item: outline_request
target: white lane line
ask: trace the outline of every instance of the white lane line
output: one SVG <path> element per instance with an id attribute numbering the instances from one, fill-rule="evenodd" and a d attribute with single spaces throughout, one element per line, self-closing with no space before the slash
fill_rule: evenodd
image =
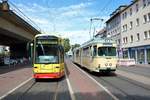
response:
<path id="1" fill-rule="evenodd" d="M 107 88 L 98 82 L 84 71 L 79 68 L 75 65 L 75 67 L 86 75 L 91 79 L 99 86 L 103 89 L 115 100 L 119 100 L 116 96 L 111 93 Z"/>
<path id="2" fill-rule="evenodd" d="M 32 79 L 32 77 L 30 77 L 30 78 L 23 82 L 19 85 L 11 90 L 0 97 L 0 100 L 4 98 L 16 90 L 24 85 Z"/>
<path id="3" fill-rule="evenodd" d="M 74 94 L 74 93 L 69 80 L 67 73 L 66 75 L 66 71 L 65 69 L 65 73 L 67 84 L 69 89 L 70 97 L 71 95 L 71 100 L 76 100 Z"/>

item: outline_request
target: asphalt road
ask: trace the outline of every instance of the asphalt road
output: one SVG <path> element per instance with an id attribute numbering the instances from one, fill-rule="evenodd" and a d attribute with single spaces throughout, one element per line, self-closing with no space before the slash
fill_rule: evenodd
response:
<path id="1" fill-rule="evenodd" d="M 117 68 L 120 70 L 123 70 L 124 71 L 133 73 L 144 76 L 149 77 L 150 77 L 150 68 L 142 66 L 140 67 L 134 66 L 124 67 L 126 66 L 122 66 Z"/>
<path id="2" fill-rule="evenodd" d="M 35 80 L 33 79 L 20 88 L 15 91 L 3 99 L 4 100 L 71 100 L 71 99 L 68 88 L 67 83 L 65 78 L 63 78 L 59 80 L 40 80 L 37 82 L 33 81 Z"/>
<path id="3" fill-rule="evenodd" d="M 150 86 L 148 85 L 146 85 L 135 80 L 133 80 L 129 78 L 125 77 L 122 75 L 120 75 L 116 73 L 105 74 L 99 73 L 95 73 L 91 72 L 93 73 L 87 72 L 89 71 L 85 69 L 81 69 L 85 71 L 93 78 L 99 83 L 105 87 L 115 96 L 120 100 L 150 100 Z M 124 70 L 124 71 L 132 73 L 132 72 L 137 74 L 140 75 L 148 76 L 150 75 L 149 70 L 150 72 L 150 68 L 145 68 L 145 69 L 137 67 L 120 67 L 119 70 Z"/>

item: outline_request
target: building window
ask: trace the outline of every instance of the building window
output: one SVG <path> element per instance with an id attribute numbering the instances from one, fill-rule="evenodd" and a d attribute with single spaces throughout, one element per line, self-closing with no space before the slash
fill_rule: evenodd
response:
<path id="1" fill-rule="evenodd" d="M 128 43 L 128 38 L 126 36 L 126 43 Z"/>
<path id="2" fill-rule="evenodd" d="M 131 50 L 130 57 L 134 59 L 136 59 L 135 54 L 135 50 Z"/>
<path id="3" fill-rule="evenodd" d="M 134 28 L 133 27 L 133 22 L 131 20 L 130 25 L 130 29 Z"/>
<path id="4" fill-rule="evenodd" d="M 147 0 L 148 6 L 150 4 L 150 0 Z"/>
<path id="5" fill-rule="evenodd" d="M 148 13 L 148 20 L 150 23 L 150 13 Z"/>
<path id="6" fill-rule="evenodd" d="M 122 30 L 124 33 L 125 29 L 123 24 Z"/>
<path id="7" fill-rule="evenodd" d="M 132 8 L 130 8 L 130 17 L 132 14 Z"/>
<path id="8" fill-rule="evenodd" d="M 145 59 L 144 54 L 144 49 L 139 49 L 138 51 L 137 49 L 138 56 L 137 54 L 137 59 L 138 63 L 142 64 L 143 62 L 144 64 L 144 57 Z"/>
<path id="9" fill-rule="evenodd" d="M 149 65 L 150 63 L 150 49 L 147 49 L 147 61 Z"/>
<path id="10" fill-rule="evenodd" d="M 127 12 L 125 12 L 124 16 L 125 14 L 125 18 L 127 18 Z"/>
<path id="11" fill-rule="evenodd" d="M 146 7 L 146 0 L 143 0 L 143 8 Z"/>
<path id="12" fill-rule="evenodd" d="M 144 39 L 146 40 L 148 37 L 147 31 L 145 31 L 144 34 Z"/>
<path id="13" fill-rule="evenodd" d="M 137 18 L 136 21 L 136 26 L 139 26 L 139 18 Z"/>
<path id="14" fill-rule="evenodd" d="M 126 50 L 124 51 L 123 52 L 123 58 L 128 58 L 128 51 Z"/>
<path id="15" fill-rule="evenodd" d="M 148 22 L 147 21 L 147 15 L 142 16 L 144 17 L 144 23 Z"/>
<path id="16" fill-rule="evenodd" d="M 124 12 L 122 15 L 122 19 L 124 19 Z"/>
<path id="17" fill-rule="evenodd" d="M 120 39 L 118 39 L 118 43 L 120 46 Z"/>
<path id="18" fill-rule="evenodd" d="M 124 25 L 123 26 L 123 32 L 127 31 L 127 24 L 126 24 Z"/>
<path id="19" fill-rule="evenodd" d="M 137 41 L 141 40 L 140 39 L 140 36 L 138 32 L 137 34 Z"/>
<path id="20" fill-rule="evenodd" d="M 122 19 L 128 18 L 127 17 L 127 12 L 124 12 L 122 15 Z"/>
<path id="21" fill-rule="evenodd" d="M 148 37 L 150 40 L 150 29 L 148 33 Z"/>
<path id="22" fill-rule="evenodd" d="M 127 31 L 127 23 L 125 26 L 125 31 Z"/>
<path id="23" fill-rule="evenodd" d="M 123 38 L 123 43 L 127 43 L 128 42 L 128 38 L 126 37 Z"/>
<path id="24" fill-rule="evenodd" d="M 125 43 L 125 36 L 123 39 L 123 43 Z"/>
<path id="25" fill-rule="evenodd" d="M 131 44 L 133 41 L 133 35 L 131 35 Z"/>
<path id="26" fill-rule="evenodd" d="M 139 7 L 137 3 L 136 5 L 136 12 L 140 11 L 139 10 Z"/>

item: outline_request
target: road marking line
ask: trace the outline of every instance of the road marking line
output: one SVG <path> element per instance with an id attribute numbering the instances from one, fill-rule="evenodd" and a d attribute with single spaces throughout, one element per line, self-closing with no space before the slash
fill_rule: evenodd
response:
<path id="1" fill-rule="evenodd" d="M 65 70 L 65 74 L 68 87 L 70 92 L 69 91 L 71 98 L 71 100 L 76 100 L 74 94 L 73 90 L 70 83 L 68 76 L 66 73 L 66 72 Z"/>
<path id="2" fill-rule="evenodd" d="M 0 100 L 4 98 L 16 90 L 24 85 L 32 79 L 32 77 L 30 77 L 30 78 L 23 82 L 19 85 L 11 90 L 0 97 Z"/>
<path id="3" fill-rule="evenodd" d="M 88 74 L 84 71 L 79 68 L 75 65 L 75 67 L 86 75 L 91 79 L 98 85 L 103 89 L 115 100 L 119 100 L 116 96 L 111 93 L 107 88 L 98 82 Z"/>

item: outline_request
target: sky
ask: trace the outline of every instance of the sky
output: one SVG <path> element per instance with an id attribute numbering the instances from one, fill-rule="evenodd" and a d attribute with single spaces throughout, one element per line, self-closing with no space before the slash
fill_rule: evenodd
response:
<path id="1" fill-rule="evenodd" d="M 8 0 L 14 5 L 29 18 L 41 29 L 42 33 L 55 34 L 56 34 L 64 38 L 69 38 L 71 44 L 75 44 L 76 43 L 81 44 L 89 40 L 92 36 L 94 31 L 94 26 L 96 31 L 97 31 L 101 29 L 105 26 L 105 21 L 109 19 L 109 15 L 117 8 L 121 5 L 127 5 L 131 3 L 131 0 Z M 91 34 L 89 33 L 90 29 L 90 19 L 92 18 L 97 18 L 104 19 L 104 21 L 99 20 L 95 21 L 93 21 L 92 27 Z"/>

